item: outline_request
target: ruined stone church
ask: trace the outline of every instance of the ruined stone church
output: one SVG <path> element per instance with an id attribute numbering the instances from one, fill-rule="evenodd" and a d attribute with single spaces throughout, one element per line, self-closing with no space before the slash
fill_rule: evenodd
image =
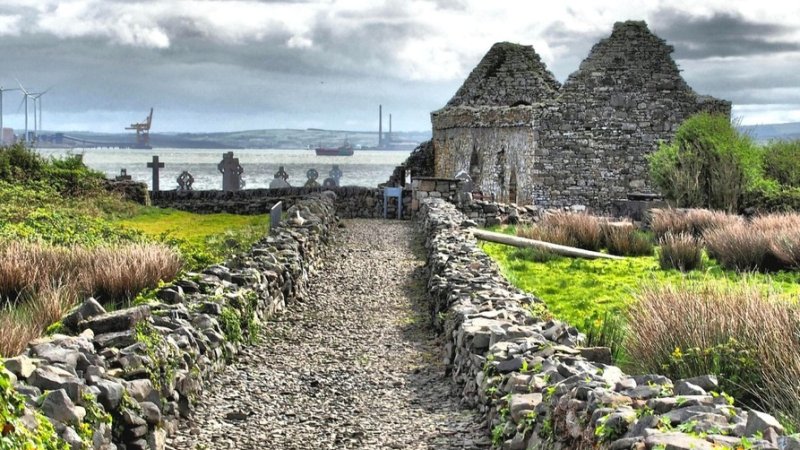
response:
<path id="1" fill-rule="evenodd" d="M 646 156 L 657 149 L 659 142 L 670 140 L 678 126 L 690 115 L 703 111 L 730 114 L 731 102 L 697 94 L 688 86 L 670 55 L 674 48 L 650 32 L 644 21 L 616 22 L 610 36 L 594 45 L 589 55 L 563 85 L 557 81 L 531 46 L 498 42 L 488 52 L 445 107 L 432 113 L 435 176 L 452 177 L 464 170 L 473 178 L 475 189 L 504 202 L 556 207 L 582 204 L 605 212 L 613 199 L 624 198 L 628 192 L 649 191 Z"/>

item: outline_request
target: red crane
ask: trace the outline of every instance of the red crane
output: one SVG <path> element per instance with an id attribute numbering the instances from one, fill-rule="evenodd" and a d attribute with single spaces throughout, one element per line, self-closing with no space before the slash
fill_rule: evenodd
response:
<path id="1" fill-rule="evenodd" d="M 144 148 L 150 148 L 149 133 L 151 126 L 153 113 L 153 109 L 151 106 L 150 112 L 144 122 L 138 123 L 134 123 L 124 129 L 129 130 L 135 130 L 137 139 L 137 147 Z"/>

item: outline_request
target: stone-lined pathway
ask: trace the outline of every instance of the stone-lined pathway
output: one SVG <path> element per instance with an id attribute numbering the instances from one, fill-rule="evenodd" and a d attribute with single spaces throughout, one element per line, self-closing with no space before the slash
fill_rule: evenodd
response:
<path id="1" fill-rule="evenodd" d="M 191 419 L 182 423 L 179 433 L 169 440 L 168 449 L 475 449 L 489 447 L 488 433 L 475 412 L 458 406 L 458 396 L 450 394 L 451 384 L 443 375 L 440 347 L 428 325 L 422 255 L 409 222 L 374 220 L 348 220 L 338 235 L 325 268 L 312 278 L 307 302 L 291 304 L 289 311 L 266 325 L 261 343 L 247 348 L 227 370 L 215 378 L 214 385 L 203 393 Z"/>

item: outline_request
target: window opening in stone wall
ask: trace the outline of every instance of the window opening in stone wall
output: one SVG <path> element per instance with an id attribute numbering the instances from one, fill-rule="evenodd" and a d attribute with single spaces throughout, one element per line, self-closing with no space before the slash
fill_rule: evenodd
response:
<path id="1" fill-rule="evenodd" d="M 511 172 L 509 179 L 509 203 L 517 203 L 517 178 L 516 169 L 512 167 Z"/>
<path id="2" fill-rule="evenodd" d="M 505 193 L 505 185 L 506 163 L 506 156 L 505 147 L 503 147 L 497 154 L 495 166 L 495 173 L 497 177 L 498 183 L 498 188 L 497 195 L 502 199 Z"/>
<path id="3" fill-rule="evenodd" d="M 477 150 L 477 148 L 473 145 L 472 153 L 470 158 L 469 171 L 469 175 L 473 181 L 473 182 L 477 181 L 480 174 L 480 167 L 479 156 Z"/>

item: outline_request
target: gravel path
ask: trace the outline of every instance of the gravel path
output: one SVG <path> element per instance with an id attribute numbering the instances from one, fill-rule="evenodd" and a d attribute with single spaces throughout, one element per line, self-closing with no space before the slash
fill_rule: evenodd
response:
<path id="1" fill-rule="evenodd" d="M 262 342 L 245 350 L 202 396 L 191 420 L 182 423 L 180 432 L 169 441 L 168 449 L 465 449 L 489 448 L 489 439 L 475 412 L 460 408 L 439 360 L 440 347 L 427 323 L 422 251 L 409 222 L 373 220 L 348 220 L 340 233 L 326 268 L 312 279 L 307 302 L 293 304 L 288 312 L 266 325 Z"/>

